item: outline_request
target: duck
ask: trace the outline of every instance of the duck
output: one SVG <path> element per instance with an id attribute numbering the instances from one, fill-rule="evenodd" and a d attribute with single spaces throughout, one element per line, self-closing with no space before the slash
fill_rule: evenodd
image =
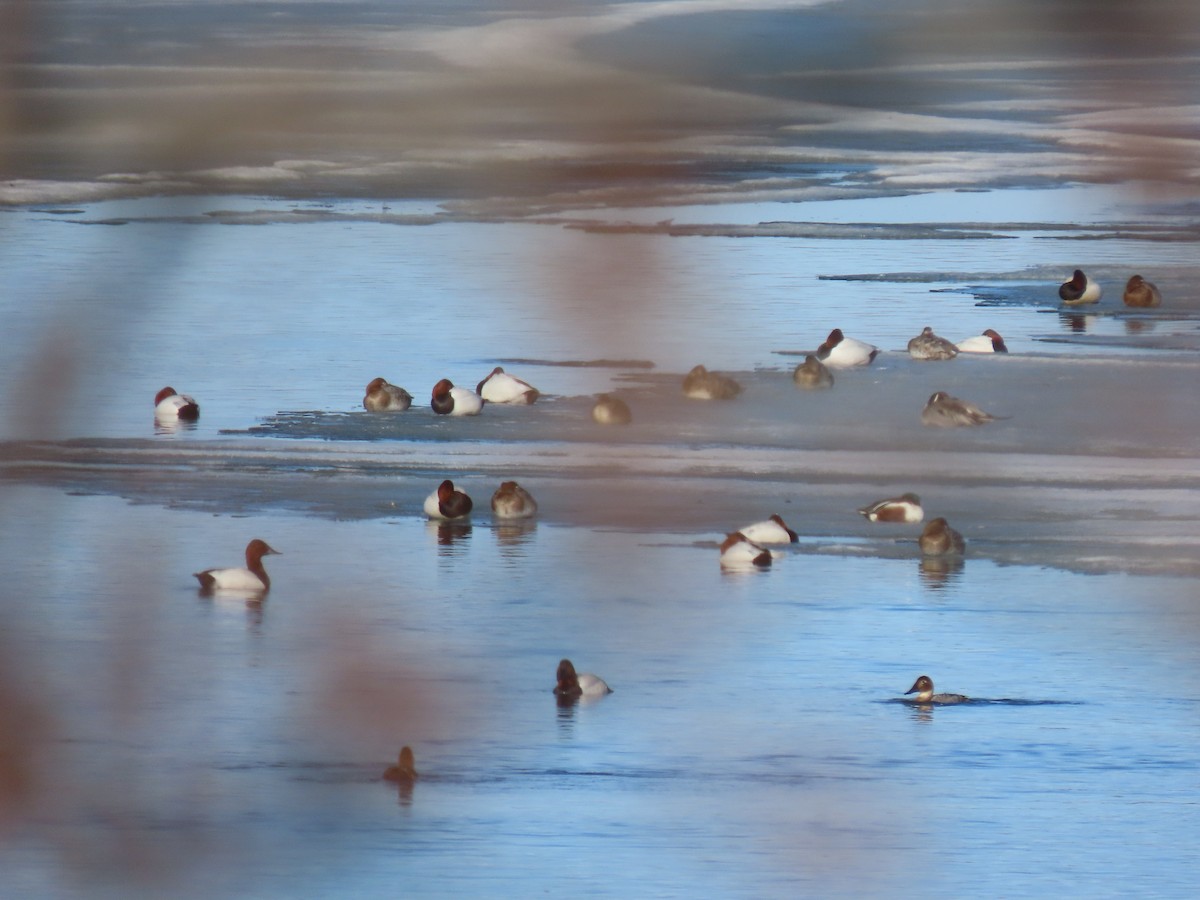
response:
<path id="1" fill-rule="evenodd" d="M 605 425 L 621 425 L 630 424 L 632 420 L 631 412 L 627 404 L 619 398 L 606 393 L 599 395 L 592 409 L 592 417 L 597 423 Z"/>
<path id="2" fill-rule="evenodd" d="M 1124 290 L 1123 297 L 1124 304 L 1129 307 L 1147 308 L 1160 306 L 1162 301 L 1160 291 L 1154 283 L 1147 281 L 1140 275 L 1133 275 L 1128 281 Z"/>
<path id="3" fill-rule="evenodd" d="M 720 565 L 725 568 L 747 568 L 751 567 L 766 568 L 770 566 L 772 561 L 772 553 L 760 545 L 750 540 L 744 534 L 735 531 L 727 535 L 720 547 Z"/>
<path id="4" fill-rule="evenodd" d="M 759 545 L 798 543 L 798 536 L 796 532 L 789 528 L 779 514 L 773 514 L 766 520 L 749 525 L 739 529 L 739 533 L 749 541 Z"/>
<path id="5" fill-rule="evenodd" d="M 262 557 L 270 554 L 281 555 L 279 551 L 272 548 L 262 539 L 253 539 L 247 545 L 245 551 L 245 567 L 226 568 L 205 570 L 193 574 L 199 580 L 202 590 L 207 592 L 226 591 L 253 593 L 264 593 L 270 589 L 270 579 L 262 563 Z"/>
<path id="6" fill-rule="evenodd" d="M 531 405 L 540 397 L 540 392 L 530 384 L 505 372 L 502 367 L 496 366 L 491 373 L 479 382 L 475 392 L 484 400 L 493 403 L 515 405 Z"/>
<path id="7" fill-rule="evenodd" d="M 793 382 L 804 389 L 815 390 L 831 388 L 834 383 L 834 378 L 828 368 L 813 354 L 807 354 L 803 363 L 797 365 L 793 372 Z"/>
<path id="8" fill-rule="evenodd" d="M 504 481 L 491 497 L 491 507 L 495 516 L 500 519 L 508 520 L 529 518 L 537 514 L 538 506 L 532 495 L 515 481 Z"/>
<path id="9" fill-rule="evenodd" d="M 993 329 L 986 329 L 982 334 L 970 337 L 957 343 L 958 352 L 987 354 L 992 353 L 1007 353 L 1008 349 L 1001 335 Z"/>
<path id="10" fill-rule="evenodd" d="M 703 365 L 695 365 L 683 379 L 682 390 L 687 398 L 705 400 L 716 400 L 732 399 L 742 392 L 742 387 L 736 380 L 720 373 L 708 371 Z"/>
<path id="11" fill-rule="evenodd" d="M 477 415 L 481 412 L 484 401 L 477 393 L 461 388 L 456 387 L 449 379 L 441 379 L 434 387 L 432 393 L 431 406 L 436 415 L 467 416 Z"/>
<path id="12" fill-rule="evenodd" d="M 413 752 L 409 746 L 405 745 L 400 750 L 396 764 L 388 767 L 383 773 L 382 779 L 404 785 L 410 785 L 417 780 L 419 776 L 415 768 L 415 760 Z"/>
<path id="13" fill-rule="evenodd" d="M 196 421 L 199 417 L 200 410 L 196 401 L 190 396 L 177 393 L 173 387 L 167 386 L 159 391 L 155 397 L 155 418 L 165 420 L 173 420 Z"/>
<path id="14" fill-rule="evenodd" d="M 924 528 L 919 538 L 919 546 L 922 554 L 926 556 L 952 556 L 965 554 L 965 542 L 961 534 L 949 526 L 947 520 L 943 517 L 938 517 L 930 521 Z"/>
<path id="15" fill-rule="evenodd" d="M 441 482 L 437 489 L 426 498 L 423 508 L 427 516 L 431 519 L 451 521 L 466 518 L 472 511 L 473 503 L 470 497 L 464 492 L 456 489 L 452 481 L 448 479 Z"/>
<path id="16" fill-rule="evenodd" d="M 921 420 L 924 425 L 935 427 L 977 426 L 994 421 L 997 417 L 982 410 L 972 404 L 954 397 L 942 391 L 937 391 L 930 397 L 921 413 Z"/>
<path id="17" fill-rule="evenodd" d="M 907 344 L 908 352 L 912 358 L 920 360 L 947 360 L 955 358 L 959 352 L 956 346 L 950 341 L 935 334 L 930 326 L 925 326 L 920 335 L 909 340 Z"/>
<path id="18" fill-rule="evenodd" d="M 1093 281 L 1080 269 L 1075 269 L 1072 278 L 1060 285 L 1058 293 L 1060 298 L 1064 304 L 1073 305 L 1093 304 L 1099 301 L 1102 295 L 1102 288 L 1097 282 Z"/>
<path id="19" fill-rule="evenodd" d="M 857 512 L 872 522 L 884 522 L 917 523 L 922 521 L 924 517 L 924 512 L 919 496 L 914 493 L 905 493 L 899 496 L 880 500 L 858 509 Z"/>
<path id="20" fill-rule="evenodd" d="M 412 402 L 412 395 L 403 388 L 389 383 L 383 377 L 376 377 L 367 385 L 363 402 L 364 409 L 371 412 L 397 412 L 409 410 Z"/>
<path id="21" fill-rule="evenodd" d="M 556 685 L 553 690 L 554 694 L 561 699 L 568 700 L 583 698 L 597 698 L 613 692 L 603 679 L 591 673 L 578 674 L 572 662 L 568 659 L 562 659 L 558 665 L 556 675 Z"/>
<path id="22" fill-rule="evenodd" d="M 875 359 L 879 351 L 875 346 L 845 336 L 840 328 L 834 328 L 829 334 L 826 340 L 817 349 L 815 356 L 828 367 L 837 368 L 845 368 L 868 365 Z"/>
<path id="23" fill-rule="evenodd" d="M 935 694 L 932 680 L 926 675 L 920 675 L 905 695 L 916 694 L 911 703 L 920 704 L 956 704 L 968 702 L 970 698 L 964 695 L 951 693 Z"/>

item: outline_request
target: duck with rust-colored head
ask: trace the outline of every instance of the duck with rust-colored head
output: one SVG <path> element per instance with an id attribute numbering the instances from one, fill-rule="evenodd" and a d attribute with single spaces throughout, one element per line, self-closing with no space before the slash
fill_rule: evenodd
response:
<path id="1" fill-rule="evenodd" d="M 1072 278 L 1060 285 L 1058 293 L 1063 305 L 1084 305 L 1097 303 L 1102 298 L 1102 289 L 1098 282 L 1092 281 L 1081 269 L 1075 269 Z"/>
<path id="2" fill-rule="evenodd" d="M 752 541 L 740 532 L 734 532 L 727 535 L 720 547 L 720 563 L 722 568 L 748 570 L 756 568 L 769 568 L 773 559 L 771 551 Z"/>
<path id="3" fill-rule="evenodd" d="M 476 393 L 487 402 L 512 405 L 528 405 L 533 403 L 541 396 L 538 390 L 526 382 L 509 374 L 502 367 L 498 366 L 477 385 Z"/>
<path id="4" fill-rule="evenodd" d="M 261 539 L 253 539 L 247 545 L 245 551 L 245 567 L 237 567 L 205 570 L 193 574 L 200 581 L 201 589 L 206 592 L 216 592 L 225 591 L 243 593 L 264 593 L 269 590 L 271 582 L 262 562 L 263 555 L 280 554 Z"/>
<path id="5" fill-rule="evenodd" d="M 397 412 L 409 410 L 412 402 L 412 395 L 401 387 L 391 384 L 381 377 L 376 377 L 367 385 L 363 401 L 363 408 L 371 412 Z"/>
<path id="6" fill-rule="evenodd" d="M 935 693 L 932 680 L 926 674 L 918 677 L 911 688 L 905 692 L 905 696 L 916 694 L 912 701 L 906 701 L 914 704 L 924 704 L 947 705 L 969 702 L 969 697 L 960 694 L 946 693 Z"/>
<path id="7" fill-rule="evenodd" d="M 400 784 L 411 784 L 417 780 L 419 776 L 415 768 L 415 759 L 412 749 L 406 745 L 400 750 L 396 764 L 388 767 L 382 775 L 383 779 Z"/>
<path id="8" fill-rule="evenodd" d="M 829 368 L 846 368 L 869 365 L 875 359 L 879 352 L 877 347 L 844 335 L 840 328 L 833 328 L 823 343 L 817 349 L 815 357 Z"/>
<path id="9" fill-rule="evenodd" d="M 746 539 L 758 545 L 785 544 L 798 542 L 798 534 L 788 527 L 780 515 L 773 514 L 766 520 L 751 524 L 738 530 Z"/>
<path id="10" fill-rule="evenodd" d="M 973 336 L 963 340 L 956 345 L 959 352 L 984 354 L 997 353 L 1007 353 L 1008 349 L 1001 335 L 993 329 L 986 329 L 982 334 Z"/>
<path id="11" fill-rule="evenodd" d="M 426 498 L 423 508 L 425 513 L 430 519 L 450 521 L 466 518 L 472 511 L 473 503 L 470 497 L 463 491 L 456 489 L 452 480 L 446 479 L 441 482 L 437 489 Z"/>
<path id="12" fill-rule="evenodd" d="M 161 421 L 168 422 L 173 420 L 194 421 L 199 418 L 200 410 L 196 401 L 190 396 L 177 393 L 173 387 L 167 386 L 160 390 L 155 397 L 155 418 Z"/>
<path id="13" fill-rule="evenodd" d="M 556 685 L 552 692 L 561 700 L 594 699 L 613 692 L 603 679 L 591 673 L 577 673 L 573 663 L 568 659 L 562 659 L 558 665 L 556 675 Z"/>
<path id="14" fill-rule="evenodd" d="M 483 408 L 484 400 L 476 393 L 456 386 L 448 379 L 441 379 L 433 388 L 431 400 L 431 406 L 434 412 L 440 415 L 457 416 L 467 416 L 478 415 Z"/>

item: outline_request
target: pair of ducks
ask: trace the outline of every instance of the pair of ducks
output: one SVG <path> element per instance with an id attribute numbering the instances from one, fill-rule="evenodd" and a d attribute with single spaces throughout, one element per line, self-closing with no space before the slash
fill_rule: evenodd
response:
<path id="1" fill-rule="evenodd" d="M 742 387 L 735 379 L 720 373 L 707 370 L 704 365 L 696 365 L 684 378 L 682 384 L 683 394 L 688 398 L 702 400 L 726 400 L 736 398 L 742 391 Z M 632 421 L 632 413 L 627 403 L 620 398 L 608 393 L 599 394 L 591 410 L 592 419 L 600 425 L 629 425 Z"/>
<path id="2" fill-rule="evenodd" d="M 974 336 L 956 344 L 934 333 L 930 326 L 926 326 L 919 335 L 909 340 L 907 344 L 908 353 L 912 358 L 920 360 L 947 360 L 955 358 L 960 352 L 977 353 L 1007 353 L 1008 349 L 1001 335 L 993 329 L 987 329 L 980 335 Z"/>
<path id="3" fill-rule="evenodd" d="M 540 392 L 530 384 L 506 372 L 498 366 L 471 391 L 455 386 L 450 379 L 440 379 L 431 392 L 431 407 L 436 414 L 456 416 L 479 415 L 485 402 L 514 405 L 530 405 L 540 397 Z M 413 397 L 404 388 L 391 384 L 380 376 L 368 383 L 363 400 L 363 408 L 372 412 L 402 412 L 410 408 Z"/>
<path id="4" fill-rule="evenodd" d="M 1059 296 L 1064 305 L 1084 305 L 1097 303 L 1102 298 L 1102 288 L 1099 283 L 1091 279 L 1081 269 L 1075 269 L 1071 279 L 1059 286 Z M 1138 273 L 1128 279 L 1122 297 L 1124 305 L 1135 308 L 1151 308 L 1160 306 L 1162 301 L 1161 293 L 1155 284 L 1146 280 Z"/>
<path id="5" fill-rule="evenodd" d="M 451 479 L 446 479 L 425 499 L 423 510 L 430 519 L 445 521 L 461 520 L 469 516 L 473 508 L 473 501 L 465 492 L 456 488 Z M 505 481 L 494 493 L 491 499 L 491 507 L 496 518 L 507 520 L 519 520 L 533 517 L 538 509 L 536 501 L 527 490 L 514 481 Z"/>
<path id="6" fill-rule="evenodd" d="M 751 524 L 728 534 L 720 546 L 720 563 L 723 569 L 738 570 L 769 567 L 775 555 L 769 548 L 770 545 L 780 545 L 798 542 L 798 534 L 788 527 L 780 515 L 774 513 L 766 520 Z"/>
<path id="7" fill-rule="evenodd" d="M 878 501 L 858 509 L 858 513 L 873 523 L 918 523 L 924 520 L 924 512 L 919 496 L 914 493 L 906 493 L 899 496 Z M 965 551 L 965 541 L 960 533 L 951 527 L 944 517 L 937 517 L 926 524 L 918 540 L 922 556 L 937 557 L 962 555 Z"/>

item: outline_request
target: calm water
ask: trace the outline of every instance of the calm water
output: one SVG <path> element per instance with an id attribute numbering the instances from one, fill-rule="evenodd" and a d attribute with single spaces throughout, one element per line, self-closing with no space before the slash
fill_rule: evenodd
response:
<path id="1" fill-rule="evenodd" d="M 1193 12 L 1135 33 L 1171 38 L 1156 65 L 1093 60 L 1094 46 L 1154 54 L 1109 17 L 1065 28 L 1022 6 L 1001 30 L 925 2 L 885 16 L 861 3 L 564 5 L 533 18 L 500 5 L 226 3 L 206 6 L 60 3 L 0 100 L 39 110 L 38 127 L 0 135 L 0 537 L 7 580 L 0 611 L 0 896 L 372 897 L 1195 896 L 1200 756 L 1199 459 L 1200 302 L 1190 175 L 1164 189 L 1192 148 Z M 967 533 L 967 559 L 944 570 L 919 562 L 914 528 L 867 526 L 854 508 L 906 489 Z M 499 363 L 540 387 L 542 401 L 465 420 L 434 418 L 427 397 L 442 376 L 470 388 Z M 790 369 L 834 327 L 884 348 L 879 361 L 818 396 L 795 390 Z M 766 572 L 723 574 L 715 549 L 724 533 L 775 511 L 802 534 Z M 250 537 L 268 539 L 273 589 L 264 604 L 199 596 L 192 571 L 237 563 Z M 995 327 L 1010 356 L 916 364 L 903 347 L 926 324 L 953 341 Z M 979 431 L 936 433 L 918 424 L 921 403 L 945 388 L 1006 417 Z M 422 498 L 449 475 L 476 498 L 472 526 L 439 530 L 420 515 Z M 731 404 L 684 403 L 678 378 L 697 363 L 736 374 L 747 390 Z M 550 692 L 561 657 L 606 678 L 615 693 L 588 705 L 559 708 Z M 516 477 L 540 499 L 541 515 L 526 528 L 499 527 L 486 502 L 498 481 Z M 203 415 L 195 427 L 155 430 L 151 398 L 165 383 L 198 397 Z M 412 391 L 416 405 L 398 417 L 362 413 L 362 388 L 377 374 Z M 1078 266 L 1105 284 L 1105 300 L 1086 311 L 1059 309 L 1055 288 Z M 631 428 L 605 431 L 586 417 L 594 393 L 616 389 L 635 405 Z M 920 673 L 973 702 L 924 710 L 899 701 Z M 1162 310 L 1127 313 L 1120 288 L 1137 271 L 1163 288 Z M 379 778 L 407 743 L 422 775 L 410 792 Z M 1129 117 L 1153 106 L 1161 142 Z"/>

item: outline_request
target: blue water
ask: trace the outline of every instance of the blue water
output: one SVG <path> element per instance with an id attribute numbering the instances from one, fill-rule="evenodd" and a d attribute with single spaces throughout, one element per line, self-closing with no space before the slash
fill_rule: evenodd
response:
<path id="1" fill-rule="evenodd" d="M 1091 59 L 1081 46 L 1155 53 L 1109 12 L 1080 26 L 1023 5 L 998 28 L 928 2 L 864 16 L 858 0 L 726 10 L 669 3 L 558 6 L 238 3 L 204 6 L 59 3 L 0 95 L 12 131 L 0 136 L 0 562 L 0 896 L 365 897 L 1194 896 L 1199 718 L 1200 475 L 1195 207 L 1188 173 L 1195 30 L 1145 11 L 1135 34 L 1169 36 L 1162 60 Z M 908 489 L 967 536 L 966 559 L 945 565 L 919 559 L 916 527 L 866 524 L 855 508 Z M 465 419 L 435 418 L 427 401 L 440 377 L 471 388 L 498 363 L 538 386 L 542 400 Z M 884 350 L 871 368 L 841 372 L 831 392 L 799 392 L 790 370 L 836 326 Z M 764 572 L 723 573 L 716 550 L 725 533 L 774 512 L 801 534 Z M 202 596 L 191 572 L 234 564 L 254 536 L 275 546 L 267 600 Z M 926 324 L 954 341 L 994 327 L 1013 352 L 936 364 L 910 360 L 904 344 Z M 1002 416 L 981 430 L 928 430 L 918 413 L 933 390 L 948 390 Z M 476 500 L 470 525 L 440 528 L 425 521 L 421 501 L 447 476 Z M 746 390 L 729 404 L 684 401 L 679 378 L 697 362 L 735 376 Z M 598 702 L 560 708 L 550 691 L 563 656 L 615 688 Z M 495 521 L 487 497 L 513 477 L 539 498 L 538 519 L 519 527 Z M 196 425 L 155 426 L 151 398 L 167 383 L 200 401 Z M 364 413 L 361 393 L 375 375 L 409 389 L 415 406 L 393 417 Z M 1079 266 L 1105 285 L 1104 300 L 1086 310 L 1062 310 L 1056 287 Z M 619 391 L 635 411 L 628 429 L 596 426 L 587 413 L 599 391 Z M 1161 310 L 1127 311 L 1120 289 L 1135 271 L 1163 288 Z M 919 674 L 972 702 L 933 708 L 903 702 Z M 422 776 L 409 791 L 379 777 L 406 743 Z"/>

